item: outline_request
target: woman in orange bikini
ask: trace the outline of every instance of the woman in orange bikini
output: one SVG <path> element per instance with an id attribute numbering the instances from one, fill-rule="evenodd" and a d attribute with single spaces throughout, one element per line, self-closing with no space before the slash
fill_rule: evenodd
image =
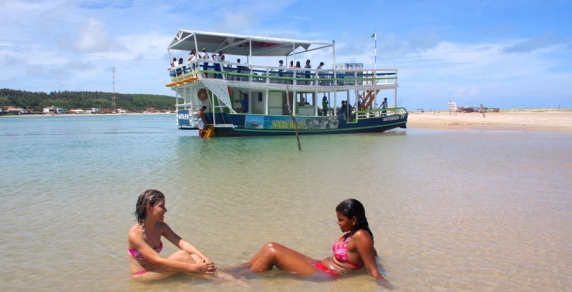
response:
<path id="1" fill-rule="evenodd" d="M 337 223 L 344 235 L 335 241 L 332 246 L 333 256 L 319 260 L 313 259 L 277 243 L 267 243 L 260 250 L 249 262 L 238 267 L 229 269 L 226 271 L 242 274 L 247 270 L 254 272 L 263 272 L 271 270 L 275 266 L 282 270 L 293 273 L 302 278 L 319 280 L 328 279 L 337 279 L 342 275 L 360 269 L 365 266 L 369 274 L 379 282 L 385 288 L 392 289 L 393 285 L 389 282 L 379 273 L 375 259 L 376 251 L 373 245 L 373 234 L 369 228 L 363 205 L 355 199 L 343 200 L 336 208 Z"/>
<path id="2" fill-rule="evenodd" d="M 156 280 L 165 278 L 179 272 L 201 277 L 208 278 L 219 275 L 216 270 L 215 265 L 194 246 L 181 238 L 164 222 L 164 216 L 167 211 L 164 194 L 159 191 L 150 189 L 141 193 L 136 204 L 136 210 L 134 214 L 137 218 L 137 224 L 130 228 L 128 234 L 128 250 L 132 276 L 140 280 Z M 163 247 L 161 237 L 164 237 L 180 249 L 180 250 L 166 258 L 160 257 L 160 253 Z"/>

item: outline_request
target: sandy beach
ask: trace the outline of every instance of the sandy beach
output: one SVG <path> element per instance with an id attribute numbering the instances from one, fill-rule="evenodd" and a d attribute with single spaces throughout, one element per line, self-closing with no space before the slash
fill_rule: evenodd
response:
<path id="1" fill-rule="evenodd" d="M 449 111 L 417 113 L 419 112 L 410 112 L 407 125 L 408 128 L 427 128 L 450 129 L 483 129 L 506 130 L 518 130 L 536 132 L 553 132 L 572 133 L 572 111 L 566 110 L 539 110 L 524 110 L 504 111 L 493 113 L 486 113 L 484 118 L 482 113 L 449 113 Z"/>

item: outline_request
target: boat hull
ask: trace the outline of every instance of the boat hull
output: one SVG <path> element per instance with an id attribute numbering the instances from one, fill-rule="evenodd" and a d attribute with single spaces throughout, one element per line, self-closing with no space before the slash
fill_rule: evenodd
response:
<path id="1" fill-rule="evenodd" d="M 256 115 L 240 114 L 218 113 L 214 115 L 214 119 L 217 123 L 213 122 L 213 115 L 205 112 L 205 116 L 208 124 L 214 124 L 214 132 L 216 136 L 270 136 L 295 135 L 295 126 L 291 116 L 275 115 Z M 408 114 L 383 116 L 359 119 L 357 122 L 347 122 L 342 116 L 332 116 L 324 117 L 320 116 L 300 117 L 295 118 L 298 124 L 298 134 L 303 135 L 344 134 L 357 133 L 381 132 L 397 128 L 406 128 Z M 180 129 L 196 129 L 195 127 L 183 126 L 189 122 L 179 120 Z M 184 116 L 181 110 L 179 116 Z"/>

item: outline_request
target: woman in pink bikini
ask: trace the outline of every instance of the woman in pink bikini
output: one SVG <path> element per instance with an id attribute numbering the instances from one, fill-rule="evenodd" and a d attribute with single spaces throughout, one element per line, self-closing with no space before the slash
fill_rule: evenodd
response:
<path id="1" fill-rule="evenodd" d="M 343 200 L 336 208 L 337 223 L 344 235 L 335 241 L 332 246 L 333 256 L 319 260 L 313 259 L 277 243 L 267 243 L 260 250 L 249 262 L 238 267 L 229 269 L 226 271 L 243 274 L 246 269 L 255 272 L 262 272 L 271 270 L 275 266 L 282 270 L 293 273 L 302 278 L 311 279 L 337 279 L 342 275 L 360 269 L 365 266 L 368 273 L 378 281 L 385 288 L 392 289 L 393 285 L 389 282 L 379 273 L 375 259 L 376 251 L 373 245 L 373 234 L 369 228 L 363 205 L 358 200 L 352 199 Z"/>
<path id="2" fill-rule="evenodd" d="M 167 211 L 164 194 L 159 191 L 150 189 L 141 193 L 136 204 L 136 210 L 134 214 L 137 218 L 137 224 L 130 228 L 128 234 L 128 248 L 131 271 L 132 275 L 140 280 L 156 280 L 168 277 L 178 272 L 189 274 L 200 277 L 211 278 L 217 274 L 215 265 L 194 246 L 181 238 L 164 222 L 164 216 Z M 161 237 L 164 237 L 180 249 L 180 250 L 166 258 L 160 257 L 160 253 L 163 247 Z"/>

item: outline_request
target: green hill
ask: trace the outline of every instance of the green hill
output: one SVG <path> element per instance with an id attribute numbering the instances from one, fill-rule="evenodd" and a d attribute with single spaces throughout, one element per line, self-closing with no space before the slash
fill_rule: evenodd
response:
<path id="1" fill-rule="evenodd" d="M 111 109 L 112 105 L 111 98 L 113 94 L 109 92 L 71 91 L 54 91 L 49 93 L 41 92 L 31 92 L 19 90 L 5 89 L 0 89 L 0 107 L 10 106 L 27 109 L 32 109 L 36 112 L 41 112 L 43 108 L 53 106 L 69 109 L 88 109 L 92 108 Z M 154 108 L 158 110 L 169 110 L 174 111 L 176 102 L 175 97 L 162 95 L 140 94 L 126 94 L 116 93 L 116 107 L 124 109 L 128 111 L 135 112 L 144 111 L 149 108 Z M 183 103 L 181 98 L 178 103 Z"/>

